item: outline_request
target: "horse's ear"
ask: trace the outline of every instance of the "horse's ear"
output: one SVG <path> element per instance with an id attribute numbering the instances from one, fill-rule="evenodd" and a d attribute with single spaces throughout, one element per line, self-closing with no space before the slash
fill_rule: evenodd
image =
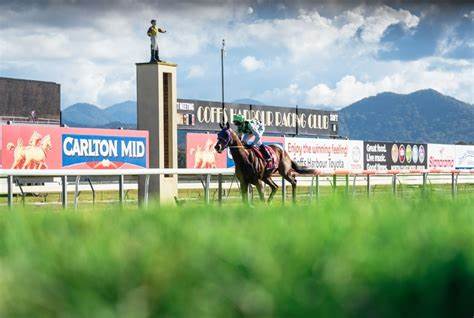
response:
<path id="1" fill-rule="evenodd" d="M 228 121 L 226 124 L 227 129 L 231 128 L 230 127 L 230 125 Z"/>
<path id="2" fill-rule="evenodd" d="M 220 128 L 223 129 L 224 127 L 225 126 L 221 123 L 219 123 Z"/>

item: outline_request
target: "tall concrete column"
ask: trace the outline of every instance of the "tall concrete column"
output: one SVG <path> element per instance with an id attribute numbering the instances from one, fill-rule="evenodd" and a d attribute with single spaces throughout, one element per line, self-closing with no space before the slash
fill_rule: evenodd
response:
<path id="1" fill-rule="evenodd" d="M 137 63 L 137 114 L 138 130 L 149 130 L 149 168 L 177 168 L 178 164 L 177 155 L 178 151 L 177 144 L 177 119 L 176 102 L 177 98 L 176 81 L 176 64 L 164 62 L 158 63 Z M 159 176 L 151 176 L 149 186 L 149 195 L 150 199 L 158 200 L 163 203 L 174 201 L 174 197 L 177 196 L 177 175 L 161 175 Z M 139 177 L 139 201 L 143 200 L 145 191 L 144 187 L 145 181 L 145 177 Z"/>

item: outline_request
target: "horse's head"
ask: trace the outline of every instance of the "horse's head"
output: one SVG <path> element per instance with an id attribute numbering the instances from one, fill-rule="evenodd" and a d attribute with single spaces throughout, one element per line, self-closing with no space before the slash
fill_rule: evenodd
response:
<path id="1" fill-rule="evenodd" d="M 41 141 L 41 147 L 44 151 L 48 151 L 52 149 L 52 145 L 50 135 L 46 135 Z"/>
<path id="2" fill-rule="evenodd" d="M 227 121 L 226 125 L 220 124 L 221 131 L 217 134 L 217 142 L 213 149 L 215 149 L 217 153 L 222 153 L 230 144 L 232 140 L 232 135 L 230 127 L 228 122 Z"/>

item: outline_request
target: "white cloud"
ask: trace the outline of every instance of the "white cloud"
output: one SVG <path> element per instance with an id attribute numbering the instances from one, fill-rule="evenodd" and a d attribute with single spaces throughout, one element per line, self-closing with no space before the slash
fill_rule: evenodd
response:
<path id="1" fill-rule="evenodd" d="M 265 65 L 263 61 L 257 59 L 253 56 L 247 56 L 241 60 L 241 65 L 247 72 L 251 72 L 264 68 Z"/>
<path id="2" fill-rule="evenodd" d="M 247 21 L 236 24 L 234 28 L 228 31 L 229 44 L 237 47 L 244 46 L 249 47 L 266 45 L 270 48 L 283 47 L 289 51 L 291 61 L 298 61 L 319 58 L 333 58 L 335 54 L 340 55 L 339 51 L 350 52 L 354 55 L 369 52 L 375 52 L 383 47 L 379 44 L 385 32 L 390 26 L 400 24 L 406 29 L 415 28 L 419 22 L 419 18 L 405 9 L 396 9 L 386 6 L 366 6 L 362 5 L 352 10 L 347 10 L 332 18 L 323 17 L 317 10 L 309 11 L 301 11 L 299 15 L 294 18 L 263 20 L 258 20 L 251 23 Z"/>
<path id="3" fill-rule="evenodd" d="M 263 93 L 256 96 L 255 98 L 264 102 L 271 105 L 279 105 L 283 106 L 296 105 L 301 100 L 302 92 L 297 83 L 292 83 L 287 87 L 282 89 L 276 88 L 269 90 L 264 91 Z"/>
<path id="4" fill-rule="evenodd" d="M 192 78 L 196 78 L 203 77 L 205 73 L 205 68 L 200 65 L 192 65 L 189 69 L 187 76 L 187 78 L 191 79 Z"/>
<path id="5" fill-rule="evenodd" d="M 468 19 L 472 21 L 474 21 L 474 10 L 471 10 L 470 12 L 463 15 L 463 17 Z"/>
<path id="6" fill-rule="evenodd" d="M 323 83 L 315 85 L 305 92 L 306 97 L 305 102 L 310 105 L 322 105 L 337 108 L 343 107 L 355 102 L 363 98 L 375 95 L 379 93 L 387 91 L 406 94 L 417 90 L 431 88 L 439 91 L 444 94 L 457 97 L 465 101 L 472 103 L 474 102 L 474 93 L 471 88 L 474 87 L 474 78 L 472 75 L 473 66 L 471 62 L 434 58 L 429 58 L 425 59 L 406 63 L 397 62 L 386 62 L 388 68 L 395 68 L 399 70 L 380 79 L 371 81 L 360 81 L 353 75 L 346 75 L 331 88 L 327 85 Z"/>

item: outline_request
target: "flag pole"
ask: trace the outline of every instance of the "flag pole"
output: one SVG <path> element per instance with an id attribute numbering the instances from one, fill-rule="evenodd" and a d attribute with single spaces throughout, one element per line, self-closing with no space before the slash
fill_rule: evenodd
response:
<path id="1" fill-rule="evenodd" d="M 221 55 L 221 95 L 222 111 L 221 122 L 223 126 L 224 124 L 225 117 L 224 112 L 225 108 L 224 97 L 224 57 L 225 43 L 225 39 L 222 40 Z"/>

